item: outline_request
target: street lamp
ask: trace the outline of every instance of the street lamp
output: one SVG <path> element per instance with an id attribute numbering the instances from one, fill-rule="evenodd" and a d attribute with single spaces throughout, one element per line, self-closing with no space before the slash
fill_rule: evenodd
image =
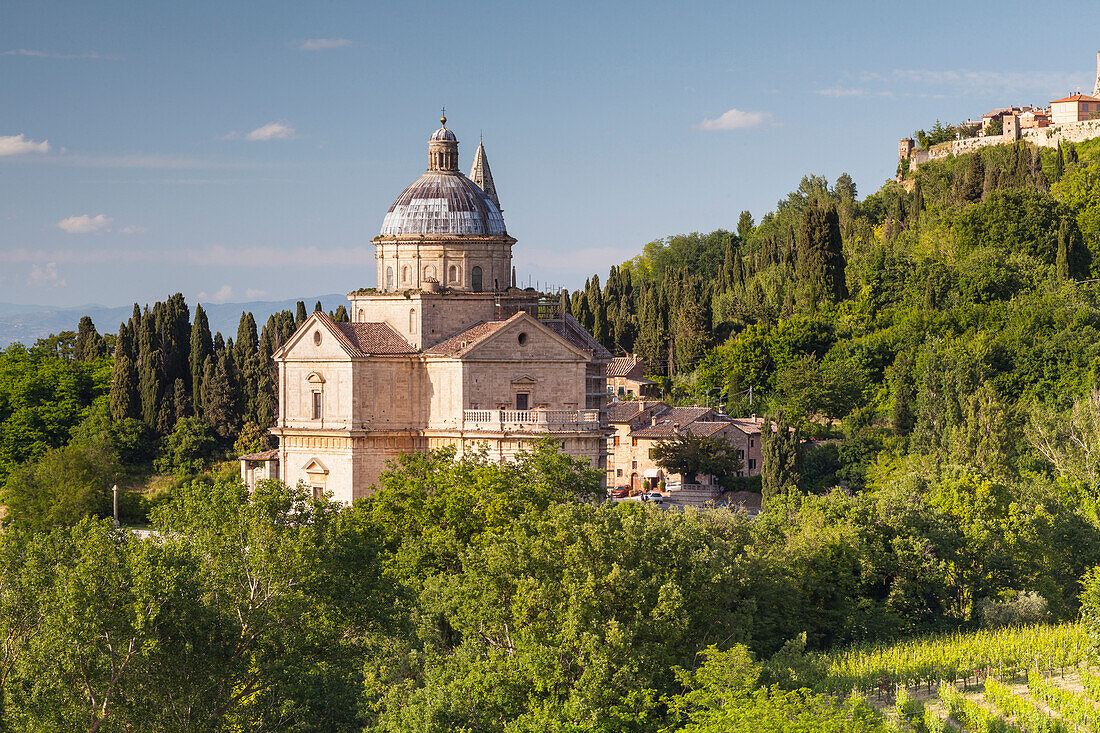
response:
<path id="1" fill-rule="evenodd" d="M 116 483 L 112 488 L 113 496 L 113 508 L 114 524 L 116 528 L 120 526 L 118 515 L 118 494 L 119 488 Z"/>

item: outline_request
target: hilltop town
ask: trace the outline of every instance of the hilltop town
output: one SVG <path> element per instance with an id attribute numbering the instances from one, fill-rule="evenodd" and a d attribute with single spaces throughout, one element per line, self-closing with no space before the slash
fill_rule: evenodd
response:
<path id="1" fill-rule="evenodd" d="M 901 138 L 898 145 L 898 181 L 902 180 L 906 171 L 915 171 L 918 166 L 929 161 L 972 152 L 983 147 L 1010 144 L 1023 140 L 1040 147 L 1056 148 L 1064 143 L 1074 143 L 1100 137 L 1100 51 L 1097 55 L 1097 73 L 1092 96 L 1078 92 L 1050 101 L 1047 107 L 1037 107 L 1032 105 L 999 107 L 984 113 L 978 121 L 966 120 L 958 125 L 945 128 L 954 132 L 955 139 L 938 142 L 923 147 L 912 137 Z"/>

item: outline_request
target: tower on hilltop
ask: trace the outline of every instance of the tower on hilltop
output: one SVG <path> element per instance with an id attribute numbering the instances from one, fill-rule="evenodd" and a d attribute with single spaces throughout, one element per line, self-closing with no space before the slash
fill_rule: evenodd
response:
<path id="1" fill-rule="evenodd" d="M 1097 54 L 1097 74 L 1093 92 L 1092 96 L 1096 97 L 1100 97 L 1100 51 Z"/>

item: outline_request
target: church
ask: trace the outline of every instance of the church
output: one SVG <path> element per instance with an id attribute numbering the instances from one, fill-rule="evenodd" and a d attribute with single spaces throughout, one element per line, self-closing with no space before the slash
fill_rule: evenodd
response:
<path id="1" fill-rule="evenodd" d="M 350 322 L 338 323 L 322 312 L 314 312 L 274 355 L 278 371 L 279 407 L 272 433 L 278 438 L 278 449 L 240 457 L 242 478 L 252 489 L 260 478 L 278 478 L 292 485 L 303 482 L 317 495 L 330 491 L 335 500 L 347 502 L 370 494 L 387 462 L 405 453 L 453 446 L 459 456 L 484 449 L 494 460 L 507 461 L 539 439 L 550 437 L 566 452 L 606 471 L 606 374 L 612 355 L 552 298 L 516 288 L 511 249 L 517 240 L 508 234 L 483 143 L 477 149 L 469 178 L 459 171 L 458 140 L 442 116 L 441 125 L 428 139 L 428 169 L 391 204 L 374 243 L 378 286 L 348 293 Z"/>

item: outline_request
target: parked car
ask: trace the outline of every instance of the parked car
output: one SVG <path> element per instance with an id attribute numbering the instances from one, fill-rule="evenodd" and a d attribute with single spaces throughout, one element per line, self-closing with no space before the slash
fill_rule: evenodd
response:
<path id="1" fill-rule="evenodd" d="M 611 493 L 611 498 L 624 498 L 629 496 L 630 492 L 630 486 L 622 486 L 614 489 Z"/>
<path id="2" fill-rule="evenodd" d="M 641 494 L 641 501 L 651 501 L 656 504 L 663 504 L 665 496 L 660 493 L 655 491 L 652 491 Z"/>

